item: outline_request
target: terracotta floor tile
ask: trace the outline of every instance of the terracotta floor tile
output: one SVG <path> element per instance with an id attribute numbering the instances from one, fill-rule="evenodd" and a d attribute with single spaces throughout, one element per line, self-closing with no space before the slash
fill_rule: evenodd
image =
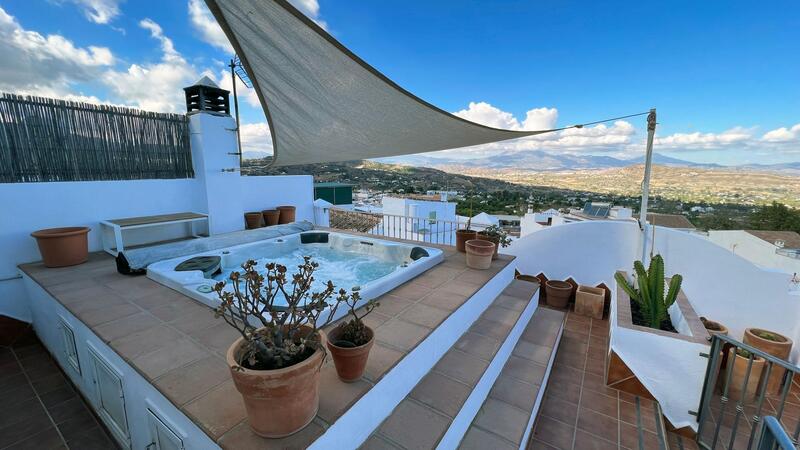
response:
<path id="1" fill-rule="evenodd" d="M 104 450 L 118 448 L 105 431 L 99 426 L 85 431 L 66 443 L 70 449 L 95 450 Z"/>
<path id="2" fill-rule="evenodd" d="M 182 405 L 210 390 L 224 381 L 230 379 L 230 370 L 224 359 L 218 356 L 210 356 L 187 365 L 170 371 L 155 380 L 155 384 L 161 392 L 177 405 Z"/>
<path id="3" fill-rule="evenodd" d="M 38 407 L 39 411 L 28 414 L 26 420 L 13 420 L 8 422 L 4 422 L 0 427 L 0 448 L 4 448 L 20 441 L 27 439 L 28 437 L 52 426 L 48 416 L 39 404 L 31 407 Z"/>
<path id="4" fill-rule="evenodd" d="M 536 283 L 532 283 L 520 280 L 515 280 L 503 290 L 503 294 L 508 296 L 515 297 L 526 302 L 530 301 L 538 286 Z"/>
<path id="5" fill-rule="evenodd" d="M 358 450 L 401 450 L 401 448 L 395 445 L 378 434 L 372 434 L 362 445 Z"/>
<path id="6" fill-rule="evenodd" d="M 603 415 L 581 405 L 578 412 L 578 419 L 577 428 L 588 432 L 592 434 L 605 436 L 608 440 L 616 442 L 618 438 L 618 423 L 617 419 Z"/>
<path id="7" fill-rule="evenodd" d="M 422 326 L 401 320 L 393 319 L 378 327 L 375 332 L 379 342 L 383 342 L 401 350 L 409 351 L 415 347 L 418 343 L 425 339 L 431 331 L 430 329 Z"/>
<path id="8" fill-rule="evenodd" d="M 323 426 L 316 421 L 313 421 L 307 426 L 300 431 L 288 437 L 279 439 L 269 439 L 263 438 L 255 434 L 248 425 L 247 421 L 243 421 L 222 436 L 219 442 L 223 448 L 242 450 L 266 450 L 289 449 L 302 449 L 307 447 L 318 437 L 324 432 Z"/>
<path id="9" fill-rule="evenodd" d="M 47 427 L 39 428 L 36 432 L 27 434 L 28 437 L 21 441 L 19 441 L 3 450 L 30 450 L 53 449 L 65 449 L 63 442 L 55 427 Z"/>
<path id="10" fill-rule="evenodd" d="M 363 318 L 363 322 L 368 326 L 374 330 L 379 326 L 387 321 L 392 317 L 383 313 L 376 309 Z"/>
<path id="11" fill-rule="evenodd" d="M 414 278 L 414 282 L 432 289 L 434 289 L 440 286 L 446 282 L 456 278 L 462 273 L 462 270 L 446 267 L 435 266 L 435 267 Z"/>
<path id="12" fill-rule="evenodd" d="M 500 294 L 497 298 L 493 304 L 493 306 L 502 307 L 507 309 L 521 312 L 526 308 L 529 303 L 529 300 L 522 299 L 517 297 L 504 294 Z"/>
<path id="13" fill-rule="evenodd" d="M 618 449 L 618 444 L 615 442 L 613 443 L 602 438 L 588 433 L 580 429 L 576 431 L 575 445 L 575 449 L 588 450 L 614 450 Z M 659 447 L 644 447 L 647 449 L 656 449 Z"/>
<path id="14" fill-rule="evenodd" d="M 619 416 L 620 420 L 629 424 L 638 425 L 635 405 L 631 403 L 620 401 L 619 404 Z M 656 431 L 656 421 L 651 409 L 640 409 L 642 427 L 646 430 L 652 431 Z"/>
<path id="15" fill-rule="evenodd" d="M 434 447 L 449 426 L 450 420 L 446 417 L 409 399 L 405 399 L 397 406 L 393 412 L 379 428 L 379 432 L 403 447 L 410 449 L 429 449 Z"/>
<path id="16" fill-rule="evenodd" d="M 465 295 L 449 292 L 437 290 L 432 293 L 421 300 L 421 303 L 425 304 L 446 310 L 453 311 L 462 305 L 469 297 Z"/>
<path id="17" fill-rule="evenodd" d="M 471 426 L 463 438 L 459 445 L 459 449 L 468 450 L 485 450 L 489 449 L 496 450 L 511 450 L 519 448 L 513 445 L 509 442 L 490 432 L 486 431 L 474 426 Z"/>
<path id="18" fill-rule="evenodd" d="M 75 315 L 88 326 L 92 327 L 118 319 L 129 317 L 140 312 L 140 310 L 137 306 L 127 303 L 123 304 L 106 306 L 102 305 L 93 309 L 82 311 Z"/>
<path id="19" fill-rule="evenodd" d="M 218 323 L 208 328 L 193 331 L 188 333 L 193 337 L 201 344 L 205 346 L 210 350 L 220 355 L 226 355 L 229 348 L 241 335 L 239 332 L 224 321 L 218 321 Z"/>
<path id="20" fill-rule="evenodd" d="M 481 319 L 501 324 L 509 328 L 514 326 L 519 318 L 521 312 L 500 307 L 496 307 L 494 304 L 481 315 Z"/>
<path id="21" fill-rule="evenodd" d="M 41 395 L 39 397 L 43 405 L 48 409 L 54 406 L 74 398 L 78 396 L 77 392 L 73 389 L 71 385 L 67 385 Z"/>
<path id="22" fill-rule="evenodd" d="M 109 344 L 114 350 L 125 358 L 131 360 L 139 356 L 169 345 L 181 338 L 181 334 L 172 328 L 166 325 L 159 325 L 159 326 L 128 336 L 112 341 Z"/>
<path id="23" fill-rule="evenodd" d="M 486 360 L 491 360 L 494 356 L 502 344 L 496 339 L 478 334 L 473 332 L 465 332 L 454 345 L 455 348 Z"/>
<path id="24" fill-rule="evenodd" d="M 382 314 L 390 317 L 394 317 L 399 315 L 415 302 L 401 297 L 390 294 L 386 295 L 382 296 L 377 300 L 380 304 L 378 311 Z"/>
<path id="25" fill-rule="evenodd" d="M 192 311 L 186 314 L 183 314 L 169 323 L 176 329 L 186 334 L 195 333 L 199 330 L 207 329 L 223 323 L 223 319 L 215 317 L 214 310 L 201 304 L 199 309 L 192 309 Z"/>
<path id="26" fill-rule="evenodd" d="M 416 283 L 412 280 L 396 288 L 389 293 L 393 296 L 401 298 L 412 302 L 416 302 L 432 292 L 432 289 L 428 286 Z"/>
<path id="27" fill-rule="evenodd" d="M 521 441 L 530 416 L 529 412 L 524 411 L 509 404 L 489 397 L 484 403 L 474 420 L 474 424 L 486 430 L 490 430 L 494 433 L 512 442 L 517 443 Z"/>
<path id="28" fill-rule="evenodd" d="M 551 445 L 541 441 L 537 439 L 531 439 L 528 444 L 527 450 L 572 450 L 571 444 L 568 448 L 563 449 Z"/>
<path id="29" fill-rule="evenodd" d="M 512 355 L 509 358 L 503 370 L 503 372 L 513 377 L 531 384 L 539 385 L 542 383 L 546 369 L 546 366 Z"/>
<path id="30" fill-rule="evenodd" d="M 376 382 L 405 355 L 405 353 L 382 345 L 377 341 L 373 346 L 370 352 L 365 372 L 365 376 L 371 381 Z"/>
<path id="31" fill-rule="evenodd" d="M 458 350 L 450 349 L 432 369 L 466 384 L 470 386 L 474 386 L 483 374 L 489 363 L 486 361 Z"/>
<path id="32" fill-rule="evenodd" d="M 533 343 L 523 340 L 519 340 L 516 345 L 512 353 L 513 355 L 521 357 L 537 363 L 545 365 L 549 364 L 550 356 L 551 358 L 552 348 Z"/>
<path id="33" fill-rule="evenodd" d="M 550 418 L 539 416 L 533 435 L 536 439 L 560 449 L 571 450 L 574 438 L 575 428 L 572 426 Z"/>
<path id="34" fill-rule="evenodd" d="M 555 360 L 556 363 L 565 365 L 581 370 L 585 367 L 587 358 L 585 354 L 575 353 L 561 350 L 557 352 Z"/>
<path id="35" fill-rule="evenodd" d="M 351 383 L 345 383 L 340 380 L 333 365 L 329 365 L 321 368 L 320 379 L 320 399 L 318 415 L 328 423 L 333 423 L 353 404 L 373 386 L 366 381 L 361 380 Z"/>
<path id="36" fill-rule="evenodd" d="M 548 381 L 546 394 L 549 396 L 555 397 L 560 399 L 577 405 L 579 403 L 581 391 L 581 385 L 569 382 L 553 380 L 552 376 Z"/>
<path id="37" fill-rule="evenodd" d="M 232 380 L 223 383 L 185 406 L 185 411 L 196 419 L 208 433 L 214 437 L 219 437 L 242 421 L 246 417 L 243 401 Z"/>
<path id="38" fill-rule="evenodd" d="M 588 390 L 616 398 L 620 392 L 618 390 L 608 387 L 604 384 L 603 376 L 589 373 L 585 373 L 584 378 L 583 387 Z"/>
<path id="39" fill-rule="evenodd" d="M 94 332 L 105 342 L 107 342 L 137 333 L 151 328 L 161 324 L 161 321 L 152 315 L 146 312 L 140 312 L 129 316 L 103 324 L 94 328 Z"/>
<path id="40" fill-rule="evenodd" d="M 540 410 L 540 414 L 560 421 L 569 424 L 575 424 L 577 419 L 578 405 L 559 398 L 552 395 L 547 395 L 545 398 Z"/>
<path id="41" fill-rule="evenodd" d="M 171 343 L 152 352 L 139 356 L 132 361 L 144 374 L 152 379 L 157 378 L 172 370 L 183 366 L 203 358 L 210 356 L 209 352 L 192 341 L 186 338 Z"/>
<path id="42" fill-rule="evenodd" d="M 450 312 L 420 303 L 413 305 L 403 312 L 399 317 L 403 320 L 432 329 L 435 328 L 450 315 Z"/>
<path id="43" fill-rule="evenodd" d="M 451 281 L 445 283 L 437 289 L 437 293 L 439 291 L 446 292 L 463 295 L 469 297 L 479 290 L 480 286 L 476 284 L 460 281 L 451 280 Z"/>
<path id="44" fill-rule="evenodd" d="M 625 423 L 620 423 L 620 446 L 633 450 L 639 450 L 639 431 L 636 426 Z M 642 434 L 644 439 L 644 448 L 647 449 L 653 448 L 658 450 L 659 446 L 658 436 L 654 433 L 649 431 L 643 430 Z"/>
<path id="45" fill-rule="evenodd" d="M 616 397 L 607 396 L 603 394 L 584 389 L 581 399 L 581 406 L 614 418 L 618 417 L 618 401 Z"/>
<path id="46" fill-rule="evenodd" d="M 472 390 L 468 386 L 432 370 L 419 382 L 409 395 L 412 398 L 435 409 L 440 412 L 450 417 L 455 417 L 458 413 Z"/>

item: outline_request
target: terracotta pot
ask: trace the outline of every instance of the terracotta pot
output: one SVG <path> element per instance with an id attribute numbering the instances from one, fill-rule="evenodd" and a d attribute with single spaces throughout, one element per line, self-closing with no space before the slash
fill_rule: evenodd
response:
<path id="1" fill-rule="evenodd" d="M 484 270 L 491 266 L 492 256 L 494 253 L 496 245 L 491 241 L 476 239 L 466 241 L 465 245 L 466 253 L 466 263 L 469 268 Z"/>
<path id="2" fill-rule="evenodd" d="M 728 396 L 731 400 L 749 402 L 755 399 L 765 363 L 764 358 L 754 357 L 747 384 L 743 389 L 745 376 L 747 373 L 749 362 L 749 358 L 734 353 L 734 348 L 730 348 L 727 353 L 726 364 L 726 370 L 733 370 L 728 388 Z M 724 390 L 724 384 L 727 379 L 727 373 L 723 373 L 720 377 L 721 381 L 720 388 Z"/>
<path id="3" fill-rule="evenodd" d="M 263 437 L 274 438 L 284 437 L 300 431 L 312 421 L 318 411 L 319 403 L 319 388 L 320 370 L 324 356 L 324 350 L 320 347 L 311 356 L 299 363 L 282 369 L 270 370 L 232 369 L 239 366 L 235 358 L 244 342 L 243 338 L 239 338 L 228 350 L 226 357 L 235 386 L 243 398 L 250 426 L 255 433 Z"/>
<path id="4" fill-rule="evenodd" d="M 546 297 L 546 305 L 557 308 L 565 308 L 568 306 L 572 293 L 573 286 L 569 283 L 565 281 L 555 280 L 549 280 L 545 283 Z"/>
<path id="5" fill-rule="evenodd" d="M 276 209 L 268 209 L 261 212 L 264 220 L 265 226 L 270 226 L 277 225 L 279 221 L 280 212 Z"/>
<path id="6" fill-rule="evenodd" d="M 499 244 L 499 239 L 491 237 L 478 233 L 477 235 L 477 239 L 492 242 L 495 244 L 495 248 L 494 252 L 492 256 L 492 260 L 497 259 L 500 245 Z"/>
<path id="7" fill-rule="evenodd" d="M 461 229 L 456 231 L 456 247 L 458 252 L 464 253 L 466 252 L 465 245 L 466 241 L 478 238 L 477 237 L 477 232 L 474 230 Z"/>
<path id="8" fill-rule="evenodd" d="M 727 327 L 718 322 L 714 321 L 708 320 L 704 317 L 699 317 L 702 323 L 709 335 L 713 338 L 714 335 L 728 335 L 729 331 Z"/>
<path id="9" fill-rule="evenodd" d="M 365 370 L 371 348 L 374 342 L 374 333 L 372 329 L 368 327 L 366 329 L 370 337 L 368 342 L 362 345 L 354 347 L 344 346 L 345 342 L 340 341 L 342 331 L 341 325 L 328 332 L 327 346 L 332 356 L 340 380 L 347 383 L 351 383 L 357 381 L 362 377 Z"/>
<path id="10" fill-rule="evenodd" d="M 279 224 L 286 224 L 294 222 L 296 217 L 296 206 L 278 206 L 277 209 L 279 212 Z"/>
<path id="11" fill-rule="evenodd" d="M 254 229 L 263 227 L 262 221 L 263 217 L 261 212 L 246 212 L 245 215 L 246 229 Z"/>
<path id="12" fill-rule="evenodd" d="M 88 227 L 64 227 L 60 228 L 43 229 L 34 232 L 30 235 L 35 238 L 42 256 L 44 265 L 52 268 L 70 266 L 80 264 L 86 262 L 88 258 L 88 240 L 87 236 L 90 230 Z"/>
<path id="13" fill-rule="evenodd" d="M 747 328 L 744 333 L 744 337 L 743 342 L 767 353 L 783 360 L 788 360 L 793 345 L 793 341 L 787 337 L 778 333 L 766 330 L 755 328 Z M 770 393 L 779 393 L 786 370 L 781 368 L 777 365 L 773 365 L 767 385 L 767 391 Z M 774 336 L 775 340 L 768 339 L 758 336 L 759 333 L 768 333 Z"/>
<path id="14" fill-rule="evenodd" d="M 581 315 L 597 319 L 602 319 L 605 305 L 605 290 L 600 288 L 580 285 L 577 289 L 575 299 L 575 313 Z"/>

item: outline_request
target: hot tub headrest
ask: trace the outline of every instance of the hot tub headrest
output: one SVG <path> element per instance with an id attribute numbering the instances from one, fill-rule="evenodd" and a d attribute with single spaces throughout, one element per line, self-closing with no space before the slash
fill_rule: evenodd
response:
<path id="1" fill-rule="evenodd" d="M 411 259 L 415 261 L 423 257 L 428 257 L 430 256 L 428 252 L 424 248 L 420 247 L 414 247 L 411 251 L 410 255 Z"/>
<path id="2" fill-rule="evenodd" d="M 207 252 L 237 245 L 305 232 L 313 229 L 313 224 L 307 221 L 286 224 L 229 233 L 207 237 L 127 250 L 118 254 L 116 262 L 118 271 L 123 274 L 133 275 L 145 273 L 147 265 L 160 261 L 193 254 Z"/>
<path id="3" fill-rule="evenodd" d="M 309 232 L 300 234 L 301 244 L 318 243 L 329 243 L 329 233 L 325 232 Z"/>

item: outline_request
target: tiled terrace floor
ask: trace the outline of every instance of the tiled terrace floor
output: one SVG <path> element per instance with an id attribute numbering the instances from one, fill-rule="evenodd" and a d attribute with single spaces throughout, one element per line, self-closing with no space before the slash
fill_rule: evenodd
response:
<path id="1" fill-rule="evenodd" d="M 0 431 L 0 450 L 38 450 L 61 449 L 90 450 L 109 450 L 117 448 L 71 384 L 64 376 L 50 355 L 30 330 L 9 346 L 0 346 Z"/>
<path id="2" fill-rule="evenodd" d="M 609 325 L 608 320 L 590 319 L 569 311 L 564 331 L 544 398 L 528 448 L 535 449 L 583 450 L 660 449 L 653 402 L 605 386 L 604 375 Z M 683 438 L 684 448 L 691 449 L 697 448 L 693 442 Z M 643 448 L 639 444 L 639 422 L 642 428 Z"/>
<path id="3" fill-rule="evenodd" d="M 466 268 L 464 254 L 456 253 L 454 248 L 442 246 L 446 260 L 380 298 L 381 307 L 367 317 L 369 324 L 375 328 L 377 341 L 371 352 L 365 379 L 351 384 L 340 383 L 329 358 L 322 370 L 320 390 L 328 394 L 322 397 L 317 418 L 301 432 L 282 440 L 263 439 L 252 433 L 246 421 L 243 403 L 232 382 L 224 357 L 227 348 L 237 337 L 237 332 L 220 320 L 215 319 L 212 310 L 198 302 L 144 277 L 128 277 L 117 274 L 113 258 L 105 254 L 92 254 L 86 264 L 60 269 L 48 269 L 39 264 L 22 265 L 22 269 L 105 342 L 212 438 L 225 448 L 270 448 L 303 447 L 311 442 L 363 395 L 391 368 L 466 300 L 512 261 L 513 257 L 501 255 L 489 270 L 481 271 Z"/>

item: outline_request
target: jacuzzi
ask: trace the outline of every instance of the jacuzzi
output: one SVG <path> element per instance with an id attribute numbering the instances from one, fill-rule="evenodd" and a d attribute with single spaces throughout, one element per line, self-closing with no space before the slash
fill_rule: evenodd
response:
<path id="1" fill-rule="evenodd" d="M 443 252 L 439 249 L 326 231 L 310 231 L 161 261 L 148 265 L 147 276 L 152 279 L 214 308 L 219 305 L 219 296 L 211 289 L 218 281 L 226 281 L 225 290 L 231 290 L 231 282 L 228 278 L 232 271 L 242 271 L 241 264 L 250 259 L 257 261 L 257 269 L 262 273 L 266 271 L 265 264 L 271 261 L 286 266 L 289 281 L 303 260 L 303 256 L 309 256 L 320 265 L 314 273 L 315 280 L 310 292 L 322 291 L 328 280 L 332 281 L 336 287 L 349 291 L 358 286 L 363 303 L 379 296 L 410 280 L 443 260 Z M 201 270 L 175 270 L 178 265 L 190 259 L 203 256 L 220 256 L 220 268 L 208 276 Z M 338 308 L 334 320 L 347 313 L 346 308 Z"/>

